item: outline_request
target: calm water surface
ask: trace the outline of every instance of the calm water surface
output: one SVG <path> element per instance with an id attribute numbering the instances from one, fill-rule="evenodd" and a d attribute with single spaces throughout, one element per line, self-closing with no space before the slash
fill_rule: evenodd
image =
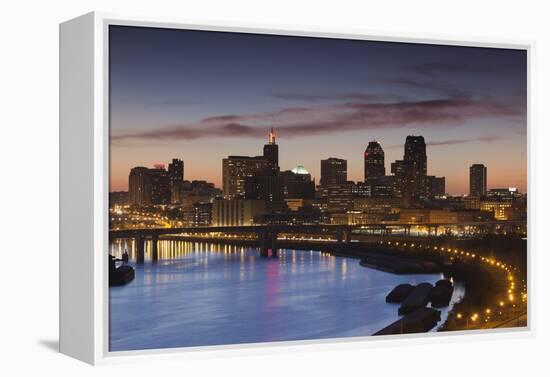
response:
<path id="1" fill-rule="evenodd" d="M 151 255 L 147 249 L 145 264 L 139 265 L 129 261 L 136 269 L 136 279 L 124 287 L 110 287 L 110 351 L 146 349 L 330 338 L 370 335 L 397 319 L 397 305 L 385 304 L 385 295 L 396 285 L 402 283 L 436 282 L 442 275 L 395 275 L 361 267 L 356 259 L 337 257 L 315 251 L 281 250 L 278 258 L 261 258 L 258 249 L 176 241 L 160 241 L 160 260 L 154 264 L 146 258 Z M 132 242 L 123 240 L 111 244 L 111 253 L 119 256 L 127 248 L 132 258 L 134 251 Z M 456 302 L 465 291 L 457 285 L 451 303 Z M 445 319 L 448 309 L 443 309 L 441 325 Z"/>

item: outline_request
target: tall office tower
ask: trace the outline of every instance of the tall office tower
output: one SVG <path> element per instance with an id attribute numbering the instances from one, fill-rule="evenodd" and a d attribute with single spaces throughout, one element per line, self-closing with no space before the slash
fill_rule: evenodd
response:
<path id="1" fill-rule="evenodd" d="M 159 164 L 160 165 L 155 165 L 154 169 L 149 169 L 149 178 L 151 197 L 151 204 L 169 204 L 171 199 L 170 178 L 167 171 L 164 166 Z"/>
<path id="2" fill-rule="evenodd" d="M 375 141 L 370 141 L 364 153 L 364 180 L 367 181 L 367 179 L 376 179 L 385 176 L 384 153 L 383 149 L 379 143 Z"/>
<path id="3" fill-rule="evenodd" d="M 470 175 L 470 196 L 476 196 L 478 197 L 486 195 L 487 191 L 487 168 L 482 164 L 472 164 L 469 171 Z"/>
<path id="4" fill-rule="evenodd" d="M 172 161 L 168 166 L 168 175 L 169 177 L 171 182 L 179 181 L 183 181 L 184 179 L 184 163 L 185 162 L 180 159 L 172 159 Z"/>
<path id="5" fill-rule="evenodd" d="M 397 160 L 391 164 L 391 171 L 394 176 L 393 184 L 394 186 L 394 196 L 404 198 L 406 199 L 405 204 L 411 204 L 413 194 L 414 190 L 415 176 L 414 166 L 411 161 L 403 160 Z"/>
<path id="6" fill-rule="evenodd" d="M 279 167 L 278 163 L 279 159 L 278 145 L 276 143 L 276 137 L 273 128 L 271 128 L 268 139 L 268 144 L 265 144 L 263 150 L 263 158 L 267 161 L 269 165 L 267 173 L 277 174 L 279 171 Z"/>
<path id="7" fill-rule="evenodd" d="M 320 184 L 323 185 L 339 184 L 343 184 L 347 182 L 347 161 L 343 159 L 335 158 L 331 158 L 333 157 L 321 161 L 321 175 Z"/>
<path id="8" fill-rule="evenodd" d="M 145 167 L 135 167 L 130 170 L 129 176 L 129 204 L 134 205 L 147 205 L 151 204 L 151 197 L 150 182 L 149 169 Z"/>
<path id="9" fill-rule="evenodd" d="M 427 184 L 426 180 L 427 172 L 427 159 L 425 142 L 423 136 L 407 136 L 405 146 L 404 161 L 411 163 L 413 171 L 412 173 L 413 177 L 412 188 L 413 190 L 412 195 L 416 197 L 424 195 L 427 193 Z"/>
<path id="10" fill-rule="evenodd" d="M 184 162 L 180 159 L 172 159 L 172 162 L 168 166 L 168 172 L 170 187 L 170 202 L 173 204 L 181 204 L 182 200 L 181 193 L 183 187 L 184 177 Z"/>
<path id="11" fill-rule="evenodd" d="M 222 167 L 223 195 L 225 199 L 231 199 L 244 198 L 245 194 L 245 184 L 247 177 L 253 177 L 258 174 L 267 170 L 270 165 L 266 159 L 262 156 L 251 157 L 247 156 L 230 156 L 222 160 Z"/>

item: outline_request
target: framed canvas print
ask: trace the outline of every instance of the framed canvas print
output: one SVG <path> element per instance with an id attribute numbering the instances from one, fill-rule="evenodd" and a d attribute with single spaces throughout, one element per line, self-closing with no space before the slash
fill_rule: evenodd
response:
<path id="1" fill-rule="evenodd" d="M 283 346 L 357 340 L 376 346 L 375 340 L 408 341 L 452 335 L 483 337 L 532 331 L 528 228 L 529 84 L 530 44 L 488 41 L 457 41 L 306 30 L 276 30 L 217 25 L 192 25 L 92 13 L 60 24 L 60 142 L 61 148 L 60 347 L 62 352 L 93 364 L 123 357 L 195 350 L 251 349 L 259 345 Z"/>

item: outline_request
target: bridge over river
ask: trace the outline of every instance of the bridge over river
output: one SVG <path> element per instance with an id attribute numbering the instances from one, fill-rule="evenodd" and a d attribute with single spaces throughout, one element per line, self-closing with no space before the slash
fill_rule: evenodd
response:
<path id="1" fill-rule="evenodd" d="M 280 235 L 308 235 L 329 236 L 341 246 L 352 242 L 352 236 L 369 235 L 376 236 L 380 242 L 392 238 L 413 242 L 420 237 L 411 234 L 411 228 L 416 227 L 421 227 L 428 230 L 428 236 L 437 236 L 440 229 L 446 232 L 452 229 L 459 229 L 470 228 L 482 232 L 491 232 L 497 229 L 504 230 L 515 228 L 525 223 L 518 221 L 491 221 L 487 222 L 470 222 L 446 224 L 439 223 L 427 224 L 395 223 L 382 223 L 363 225 L 336 225 L 332 224 L 298 225 L 261 225 L 239 226 L 197 226 L 165 228 L 118 229 L 109 231 L 109 239 L 132 238 L 136 240 L 137 262 L 143 263 L 145 254 L 145 241 L 152 240 L 152 261 L 158 260 L 158 241 L 160 237 L 169 235 L 204 236 L 208 235 L 214 240 L 223 235 L 254 235 L 261 250 L 262 255 L 277 255 L 277 240 Z"/>

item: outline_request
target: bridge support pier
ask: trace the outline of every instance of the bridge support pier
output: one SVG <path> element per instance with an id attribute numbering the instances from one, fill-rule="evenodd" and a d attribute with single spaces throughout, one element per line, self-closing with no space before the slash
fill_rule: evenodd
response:
<path id="1" fill-rule="evenodd" d="M 152 261 L 154 262 L 158 261 L 158 236 L 153 236 L 152 241 Z"/>
<path id="2" fill-rule="evenodd" d="M 278 256 L 277 239 L 277 233 L 267 232 L 263 232 L 259 234 L 260 244 L 260 252 L 262 257 L 270 257 L 268 256 L 276 257 Z"/>
<path id="3" fill-rule="evenodd" d="M 145 238 L 142 236 L 137 236 L 135 240 L 136 240 L 136 262 L 139 263 L 144 263 L 145 253 Z"/>
<path id="4" fill-rule="evenodd" d="M 350 242 L 351 236 L 351 232 L 349 231 L 339 231 L 337 235 L 337 242 L 340 243 L 344 243 L 342 242 L 348 243 Z"/>

